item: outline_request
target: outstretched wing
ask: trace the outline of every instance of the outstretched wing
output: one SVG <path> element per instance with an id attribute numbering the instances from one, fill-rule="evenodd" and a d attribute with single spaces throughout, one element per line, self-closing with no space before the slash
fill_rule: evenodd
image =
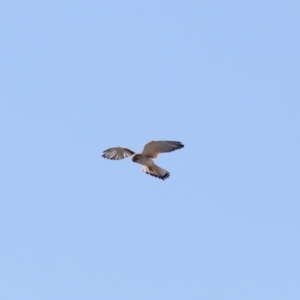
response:
<path id="1" fill-rule="evenodd" d="M 175 150 L 183 148 L 184 146 L 181 142 L 173 141 L 154 141 L 147 143 L 144 147 L 142 154 L 151 158 L 157 158 L 160 153 L 163 153 L 175 151 Z"/>
<path id="2" fill-rule="evenodd" d="M 104 151 L 102 157 L 113 160 L 117 160 L 124 159 L 124 158 L 132 156 L 134 153 L 134 152 L 126 148 L 118 147 L 113 147 L 115 148 L 110 148 Z"/>

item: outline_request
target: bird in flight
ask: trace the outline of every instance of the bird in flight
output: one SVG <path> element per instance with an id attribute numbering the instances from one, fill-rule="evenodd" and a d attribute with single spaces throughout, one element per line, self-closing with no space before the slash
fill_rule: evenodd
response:
<path id="1" fill-rule="evenodd" d="M 160 153 L 172 152 L 185 146 L 180 142 L 174 141 L 151 141 L 145 145 L 143 151 L 140 153 L 136 153 L 132 151 L 127 148 L 120 147 L 116 147 L 110 148 L 104 151 L 102 157 L 112 160 L 118 160 L 123 159 L 127 157 L 131 157 L 132 161 L 139 164 L 143 165 L 142 171 L 150 175 L 158 178 L 164 180 L 170 177 L 170 173 L 168 171 L 161 168 L 154 163 L 153 160 L 158 157 Z"/>

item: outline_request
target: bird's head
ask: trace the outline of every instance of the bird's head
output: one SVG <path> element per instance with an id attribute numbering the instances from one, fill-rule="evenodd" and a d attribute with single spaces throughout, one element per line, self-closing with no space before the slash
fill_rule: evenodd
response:
<path id="1" fill-rule="evenodd" d="M 138 163 L 141 157 L 141 154 L 134 154 L 132 157 L 132 161 Z"/>

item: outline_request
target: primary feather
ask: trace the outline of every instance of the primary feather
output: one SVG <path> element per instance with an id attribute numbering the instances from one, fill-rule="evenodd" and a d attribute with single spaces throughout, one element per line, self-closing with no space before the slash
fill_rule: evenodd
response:
<path id="1" fill-rule="evenodd" d="M 124 158 L 132 156 L 134 153 L 134 152 L 126 148 L 118 147 L 112 147 L 114 148 L 110 148 L 104 151 L 102 157 L 113 160 L 117 160 L 124 159 Z"/>

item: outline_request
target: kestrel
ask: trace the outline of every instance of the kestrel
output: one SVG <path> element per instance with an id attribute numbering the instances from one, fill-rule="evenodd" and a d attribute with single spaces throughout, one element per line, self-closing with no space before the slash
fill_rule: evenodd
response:
<path id="1" fill-rule="evenodd" d="M 142 153 L 136 153 L 126 148 L 118 147 L 110 148 L 104 151 L 102 157 L 113 160 L 118 160 L 123 159 L 127 157 L 131 157 L 133 162 L 143 165 L 142 171 L 150 175 L 158 178 L 164 180 L 170 177 L 170 173 L 168 171 L 161 168 L 154 163 L 152 159 L 154 159 L 158 157 L 160 153 L 172 152 L 185 146 L 180 142 L 174 141 L 153 141 L 146 144 L 143 149 Z"/>

